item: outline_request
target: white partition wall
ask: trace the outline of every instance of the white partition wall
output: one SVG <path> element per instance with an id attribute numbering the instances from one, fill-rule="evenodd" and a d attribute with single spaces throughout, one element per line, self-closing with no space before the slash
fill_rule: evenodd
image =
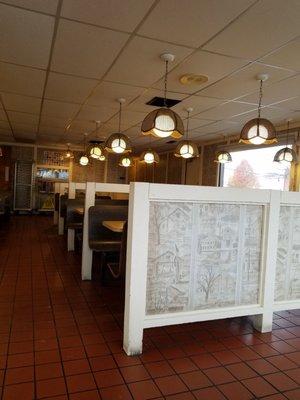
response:
<path id="1" fill-rule="evenodd" d="M 82 280 L 90 280 L 92 272 L 92 261 L 93 251 L 89 248 L 88 237 L 88 210 L 90 207 L 95 205 L 95 198 L 96 192 L 109 193 L 129 193 L 129 185 L 123 184 L 97 183 L 93 182 L 87 182 L 86 186 L 84 215 L 83 232 L 82 257 Z"/>
<path id="2" fill-rule="evenodd" d="M 299 275 L 300 261 L 300 193 L 283 193 L 278 191 L 154 184 L 144 183 L 131 183 L 128 231 L 124 333 L 124 350 L 130 355 L 142 353 L 143 328 L 245 315 L 253 316 L 255 327 L 263 332 L 271 331 L 272 327 L 272 317 L 275 310 L 300 307 L 300 279 Z M 289 218 L 290 223 L 282 230 L 282 220 Z"/>

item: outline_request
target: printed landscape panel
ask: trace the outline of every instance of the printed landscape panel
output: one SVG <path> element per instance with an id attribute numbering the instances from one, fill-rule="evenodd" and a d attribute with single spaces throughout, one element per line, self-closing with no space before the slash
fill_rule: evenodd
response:
<path id="1" fill-rule="evenodd" d="M 280 301 L 300 299 L 300 207 L 294 206 L 281 206 L 280 211 L 280 218 L 278 238 L 277 261 L 275 295 L 275 301 Z"/>
<path id="2" fill-rule="evenodd" d="M 259 303 L 262 224 L 263 206 L 257 205 L 222 204 L 212 203 L 208 204 L 188 202 L 171 202 L 151 201 L 150 205 L 149 238 L 147 282 L 147 299 L 146 314 L 155 314 L 233 306 Z"/>

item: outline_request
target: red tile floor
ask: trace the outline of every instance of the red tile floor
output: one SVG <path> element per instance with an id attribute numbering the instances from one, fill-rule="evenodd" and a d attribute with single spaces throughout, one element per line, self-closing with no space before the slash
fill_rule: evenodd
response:
<path id="1" fill-rule="evenodd" d="M 241 400 L 246 399 L 300 399 L 300 311 L 280 312 L 274 316 L 274 329 L 272 333 L 262 334 L 255 332 L 247 318 L 239 318 L 145 330 L 143 356 L 127 357 L 122 351 L 122 325 L 123 297 L 122 290 L 117 286 L 101 288 L 96 278 L 93 282 L 81 282 L 79 256 L 66 251 L 65 239 L 58 237 L 49 217 L 33 216 L 12 217 L 9 227 L 0 229 L 0 389 L 2 400 L 50 399 L 55 400 L 129 400 L 166 399 L 170 400 L 221 399 Z"/>

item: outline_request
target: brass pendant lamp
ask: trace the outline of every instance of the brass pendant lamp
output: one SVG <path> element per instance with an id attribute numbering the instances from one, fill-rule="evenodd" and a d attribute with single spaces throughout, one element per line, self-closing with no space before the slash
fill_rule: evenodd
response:
<path id="1" fill-rule="evenodd" d="M 289 165 L 293 162 L 297 162 L 298 158 L 295 151 L 291 148 L 288 147 L 289 137 L 289 126 L 291 121 L 289 118 L 287 121 L 286 141 L 286 147 L 283 148 L 276 153 L 273 161 L 276 162 Z"/>
<path id="2" fill-rule="evenodd" d="M 239 143 L 251 144 L 256 145 L 277 143 L 276 135 L 276 131 L 274 126 L 271 121 L 261 118 L 262 98 L 262 92 L 263 84 L 268 78 L 268 74 L 259 74 L 256 79 L 260 81 L 259 101 L 258 110 L 258 117 L 251 120 L 246 123 L 242 129 L 239 141 Z"/>
<path id="3" fill-rule="evenodd" d="M 189 124 L 190 114 L 193 110 L 193 108 L 191 107 L 186 109 L 187 113 L 187 119 L 186 136 L 186 140 L 184 140 L 178 143 L 177 147 L 176 147 L 174 155 L 177 157 L 180 157 L 186 159 L 194 158 L 199 156 L 199 151 L 197 146 L 194 142 L 189 140 Z"/>
<path id="4" fill-rule="evenodd" d="M 182 137 L 184 133 L 184 128 L 183 123 L 179 115 L 167 107 L 167 84 L 168 68 L 169 62 L 172 62 L 175 58 L 173 54 L 165 53 L 161 55 L 161 59 L 165 62 L 166 71 L 165 69 L 164 88 L 164 107 L 159 108 L 149 113 L 145 118 L 142 124 L 141 130 L 144 135 L 152 135 L 159 138 L 164 138 L 172 136 L 173 138 L 178 139 Z"/>
<path id="5" fill-rule="evenodd" d="M 89 149 L 89 154 L 91 158 L 101 161 L 103 161 L 106 159 L 104 154 L 105 152 L 104 148 L 99 141 L 99 140 L 90 141 L 91 145 Z M 100 121 L 95 121 L 96 125 L 96 137 L 98 137 L 98 132 L 100 124 Z"/>

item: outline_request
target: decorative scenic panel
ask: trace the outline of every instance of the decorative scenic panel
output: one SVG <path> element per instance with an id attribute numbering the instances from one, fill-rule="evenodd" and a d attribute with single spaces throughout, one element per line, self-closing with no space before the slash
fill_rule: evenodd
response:
<path id="1" fill-rule="evenodd" d="M 275 301 L 291 300 L 300 298 L 300 207 L 294 206 L 281 206 L 280 213 L 279 234 L 278 239 L 277 262 L 276 278 L 275 297 Z"/>
<path id="2" fill-rule="evenodd" d="M 221 307 L 236 305 L 255 304 L 259 303 L 261 240 L 263 207 L 258 205 L 210 204 L 179 202 L 150 202 L 150 209 L 147 290 L 147 314 L 154 314 Z"/>

